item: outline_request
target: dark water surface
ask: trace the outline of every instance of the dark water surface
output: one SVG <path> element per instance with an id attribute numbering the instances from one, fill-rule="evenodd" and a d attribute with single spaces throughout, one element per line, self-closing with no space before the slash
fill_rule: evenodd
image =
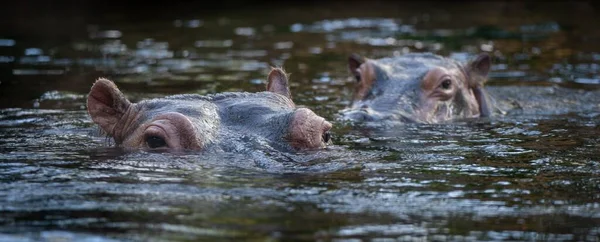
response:
<path id="1" fill-rule="evenodd" d="M 410 241 L 600 241 L 600 31 L 597 25 L 598 5 L 591 2 L 479 2 L 356 2 L 270 4 L 194 11 L 202 6 L 179 4 L 162 12 L 105 11 L 110 7 L 84 12 L 69 8 L 62 14 L 22 4 L 17 7 L 0 43 L 0 241 L 163 241 L 234 240 L 281 241 L 295 240 Z M 269 66 L 282 66 L 289 72 L 295 103 L 307 106 L 334 123 L 334 145 L 323 151 L 289 154 L 253 150 L 243 154 L 169 153 L 126 152 L 110 146 L 107 139 L 95 135 L 96 129 L 85 111 L 85 97 L 94 80 L 101 76 L 112 78 L 131 100 L 181 93 L 207 94 L 228 91 L 263 91 Z M 348 124 L 336 120 L 337 111 L 348 105 L 353 86 L 346 68 L 346 57 L 353 52 L 374 58 L 427 51 L 467 61 L 481 51 L 491 52 L 495 60 L 488 86 L 491 93 L 510 109 L 506 116 L 436 125 L 413 124 L 377 126 Z"/>

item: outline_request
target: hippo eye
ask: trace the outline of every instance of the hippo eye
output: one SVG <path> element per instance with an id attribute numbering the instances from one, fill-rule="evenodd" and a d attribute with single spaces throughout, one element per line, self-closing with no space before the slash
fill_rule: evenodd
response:
<path id="1" fill-rule="evenodd" d="M 445 79 L 445 81 L 444 79 L 440 85 L 441 88 L 446 89 L 450 89 L 451 85 L 451 80 L 449 79 Z"/>
<path id="2" fill-rule="evenodd" d="M 331 135 L 329 131 L 328 131 L 326 132 L 322 135 L 323 142 L 324 141 L 326 143 L 328 143 L 331 139 Z"/>
<path id="3" fill-rule="evenodd" d="M 165 147 L 166 145 L 166 143 L 164 139 L 160 137 L 156 136 L 147 136 L 145 140 L 149 148 L 156 148 Z"/>

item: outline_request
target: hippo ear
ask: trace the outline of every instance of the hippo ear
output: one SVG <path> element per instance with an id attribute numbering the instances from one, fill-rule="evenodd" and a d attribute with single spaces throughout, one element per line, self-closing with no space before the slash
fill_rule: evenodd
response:
<path id="1" fill-rule="evenodd" d="M 358 82 L 361 80 L 361 76 L 359 72 L 358 73 L 358 69 L 364 62 L 364 58 L 363 58 L 359 55 L 354 53 L 348 57 L 348 66 L 349 70 L 356 79 L 357 83 Z"/>
<path id="2" fill-rule="evenodd" d="M 479 107 L 480 116 L 484 117 L 488 117 L 492 115 L 493 105 L 492 100 L 484 89 L 483 84 L 487 81 L 487 77 L 491 68 L 491 59 L 489 55 L 485 53 L 482 53 L 474 60 L 470 63 L 468 68 L 469 80 L 469 84 L 478 103 Z"/>
<path id="3" fill-rule="evenodd" d="M 478 86 L 482 86 L 486 80 L 491 67 L 491 59 L 489 55 L 485 53 L 482 53 L 474 60 L 469 63 L 468 69 L 468 73 L 471 79 L 469 84 L 473 87 Z"/>
<path id="4" fill-rule="evenodd" d="M 280 68 L 273 68 L 268 75 L 267 91 L 268 91 L 280 94 L 287 97 L 291 99 L 291 94 L 288 83 L 288 79 L 286 73 Z"/>
<path id="5" fill-rule="evenodd" d="M 87 103 L 88 111 L 93 121 L 101 127 L 104 131 L 110 135 L 114 135 L 113 130 L 115 126 L 120 120 L 124 114 L 132 104 L 126 98 L 112 81 L 102 78 L 100 78 L 94 83 L 88 96 Z"/>

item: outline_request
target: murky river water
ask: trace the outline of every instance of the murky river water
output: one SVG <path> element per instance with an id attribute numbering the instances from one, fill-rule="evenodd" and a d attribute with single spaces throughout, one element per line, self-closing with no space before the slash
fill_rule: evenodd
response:
<path id="1" fill-rule="evenodd" d="M 206 13 L 166 11 L 155 18 L 108 14 L 93 18 L 47 15 L 18 22 L 0 41 L 0 64 L 4 70 L 0 82 L 0 241 L 96 241 L 127 240 L 156 241 L 221 240 L 335 240 L 339 239 L 421 241 L 486 241 L 491 240 L 600 241 L 600 32 L 597 27 L 598 6 L 584 2 L 564 3 L 428 3 L 356 2 L 284 6 L 266 6 Z M 95 135 L 96 129 L 85 111 L 85 97 L 96 77 L 110 77 L 133 101 L 178 93 L 214 93 L 226 91 L 263 91 L 269 66 L 283 66 L 291 75 L 292 93 L 297 104 L 307 106 L 334 123 L 334 144 L 325 151 L 281 155 L 258 150 L 243 154 L 183 154 L 127 152 L 111 147 L 106 139 Z M 353 52 L 374 58 L 427 51 L 466 60 L 484 50 L 493 54 L 495 60 L 488 86 L 492 94 L 512 109 L 503 117 L 436 125 L 410 124 L 377 127 L 351 125 L 336 120 L 336 112 L 348 105 L 353 85 L 346 68 L 346 57 Z"/>

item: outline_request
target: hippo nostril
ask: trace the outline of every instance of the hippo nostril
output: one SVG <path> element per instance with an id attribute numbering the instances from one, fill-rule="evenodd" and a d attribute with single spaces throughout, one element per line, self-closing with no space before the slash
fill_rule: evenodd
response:
<path id="1" fill-rule="evenodd" d="M 323 133 L 322 138 L 324 143 L 329 143 L 331 139 L 331 133 L 329 131 L 325 131 L 327 132 Z"/>

